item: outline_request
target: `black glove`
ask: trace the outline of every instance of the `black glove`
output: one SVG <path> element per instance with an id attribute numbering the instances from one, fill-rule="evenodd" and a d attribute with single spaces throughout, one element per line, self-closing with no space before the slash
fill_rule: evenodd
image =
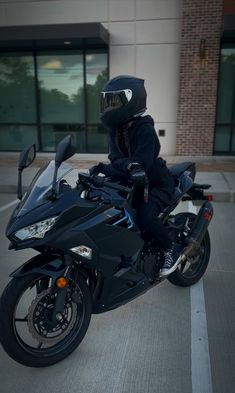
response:
<path id="1" fill-rule="evenodd" d="M 89 171 L 90 176 L 97 175 L 100 173 L 102 173 L 102 171 L 104 167 L 105 164 L 101 163 L 98 164 L 90 168 Z"/>
<path id="2" fill-rule="evenodd" d="M 128 169 L 130 173 L 130 177 L 134 185 L 145 185 L 148 179 L 145 171 L 143 167 L 138 163 L 131 163 L 128 167 Z"/>

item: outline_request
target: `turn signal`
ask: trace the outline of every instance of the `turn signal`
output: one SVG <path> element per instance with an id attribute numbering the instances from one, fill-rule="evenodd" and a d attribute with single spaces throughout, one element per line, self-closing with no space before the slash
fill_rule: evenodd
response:
<path id="1" fill-rule="evenodd" d="M 56 281 L 56 286 L 59 288 L 63 288 L 67 286 L 68 284 L 68 280 L 64 277 L 59 277 Z"/>

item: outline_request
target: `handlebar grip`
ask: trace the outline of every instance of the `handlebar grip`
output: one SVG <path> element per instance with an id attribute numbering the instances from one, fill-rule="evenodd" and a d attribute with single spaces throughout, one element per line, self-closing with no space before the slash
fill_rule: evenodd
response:
<path id="1" fill-rule="evenodd" d="M 104 185 L 104 179 L 106 178 L 99 176 L 95 177 L 90 178 L 92 179 L 92 184 L 97 187 L 103 187 Z"/>
<path id="2" fill-rule="evenodd" d="M 104 182 L 103 186 L 106 186 L 110 188 L 115 189 L 119 191 L 124 191 L 122 192 L 130 193 L 132 189 L 128 187 L 122 186 L 112 182 L 108 181 L 106 182 Z"/>
<path id="3" fill-rule="evenodd" d="M 105 180 L 107 179 L 103 176 L 90 176 L 89 174 L 81 173 L 83 174 L 79 174 L 79 179 L 80 181 L 85 183 L 94 185 L 96 187 L 104 187 L 104 186 L 112 189 L 124 192 L 129 193 L 132 191 L 132 188 L 127 187 L 108 181 Z"/>

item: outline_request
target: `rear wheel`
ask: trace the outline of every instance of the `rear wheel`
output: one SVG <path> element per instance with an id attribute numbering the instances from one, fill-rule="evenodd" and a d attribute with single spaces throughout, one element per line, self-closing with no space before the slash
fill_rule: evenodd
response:
<path id="1" fill-rule="evenodd" d="M 205 272 L 209 263 L 211 246 L 210 243 L 210 236 L 207 230 L 201 243 L 200 247 L 195 255 L 189 258 L 185 261 L 180 263 L 175 271 L 167 278 L 172 284 L 185 287 L 190 286 L 194 284 L 201 279 Z M 196 217 L 196 215 L 192 213 L 182 213 L 175 217 L 177 224 L 183 220 L 186 224 L 189 230 L 191 228 L 194 221 Z M 182 236 L 182 232 L 185 229 L 181 229 L 175 236 Z"/>
<path id="2" fill-rule="evenodd" d="M 76 349 L 84 337 L 89 325 L 92 309 L 90 293 L 86 284 L 81 277 L 72 290 L 73 282 L 68 286 L 66 294 L 63 312 L 56 314 L 56 318 L 53 318 L 53 313 L 57 292 L 51 290 L 51 280 L 48 276 L 30 275 L 25 277 L 12 279 L 6 288 L 2 295 L 0 303 L 0 340 L 3 347 L 10 357 L 18 362 L 31 367 L 42 367 L 51 365 L 56 363 L 63 359 Z"/>

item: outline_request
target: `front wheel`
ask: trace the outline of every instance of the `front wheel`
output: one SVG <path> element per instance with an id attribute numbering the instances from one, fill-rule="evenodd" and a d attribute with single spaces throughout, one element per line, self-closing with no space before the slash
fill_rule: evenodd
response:
<path id="1" fill-rule="evenodd" d="M 63 312 L 56 314 L 56 319 L 53 315 L 53 311 L 58 291 L 51 290 L 52 280 L 50 277 L 35 274 L 19 278 L 13 278 L 3 292 L 0 302 L 0 340 L 3 347 L 10 357 L 20 363 L 30 367 L 42 367 L 51 365 L 56 363 L 68 356 L 81 342 L 88 328 L 91 316 L 92 306 L 90 292 L 84 280 L 80 276 L 78 284 L 70 283 L 66 293 Z"/>
<path id="2" fill-rule="evenodd" d="M 207 268 L 209 262 L 211 249 L 210 238 L 208 231 L 206 231 L 205 235 L 200 245 L 200 247 L 197 253 L 194 257 L 189 258 L 185 261 L 180 263 L 175 271 L 167 278 L 172 284 L 183 287 L 190 286 L 194 284 L 199 281 L 204 274 Z M 179 221 L 187 221 L 187 226 L 190 230 L 196 217 L 193 213 L 180 213 L 176 219 L 178 218 Z"/>

